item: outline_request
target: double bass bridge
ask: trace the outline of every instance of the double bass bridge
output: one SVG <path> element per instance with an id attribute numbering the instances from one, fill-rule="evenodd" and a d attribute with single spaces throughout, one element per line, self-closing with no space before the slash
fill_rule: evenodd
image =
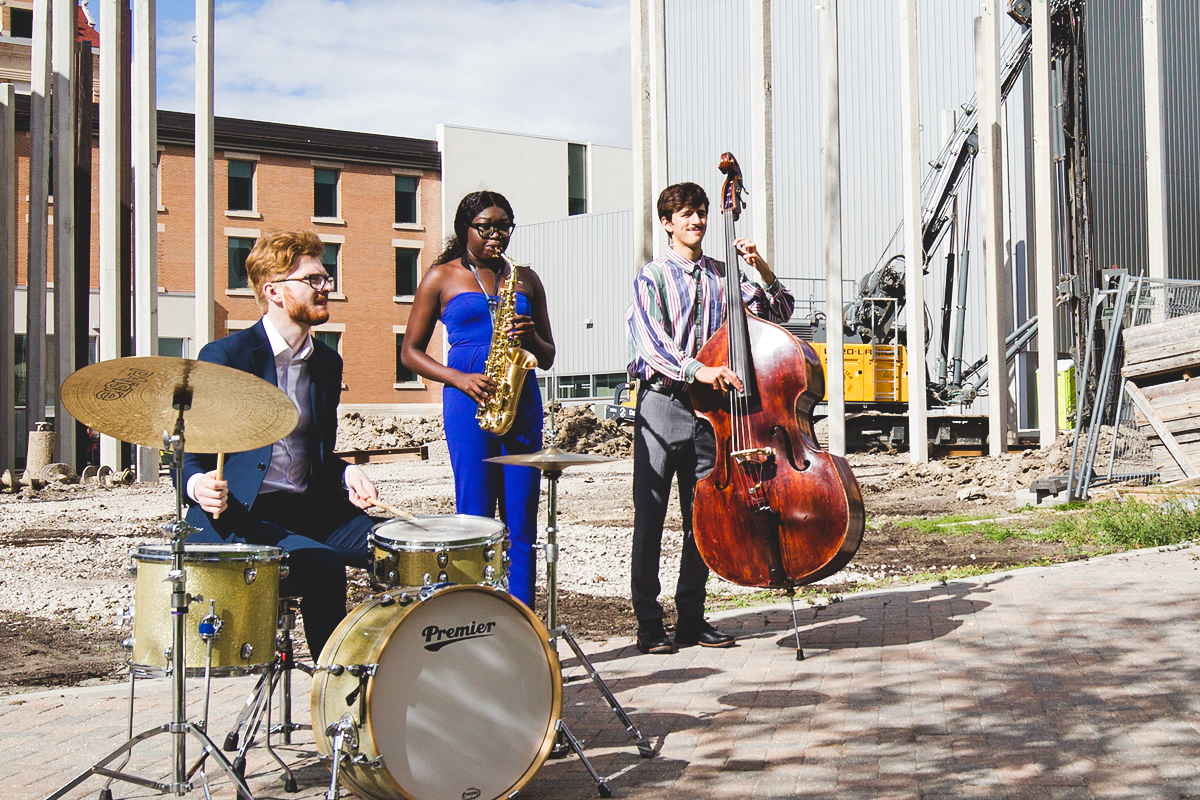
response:
<path id="1" fill-rule="evenodd" d="M 730 454 L 741 469 L 747 481 L 743 486 L 748 507 L 756 512 L 769 512 L 773 510 L 771 506 L 763 480 L 764 469 L 773 463 L 775 454 L 774 447 L 760 447 L 735 451 Z"/>

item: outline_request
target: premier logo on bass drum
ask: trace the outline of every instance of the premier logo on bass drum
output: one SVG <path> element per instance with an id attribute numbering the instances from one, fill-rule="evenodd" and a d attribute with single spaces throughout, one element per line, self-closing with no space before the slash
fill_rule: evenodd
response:
<path id="1" fill-rule="evenodd" d="M 487 622 L 473 622 L 467 625 L 445 628 L 441 628 L 436 625 L 429 625 L 422 630 L 422 635 L 426 641 L 425 650 L 435 652 L 450 644 L 471 639 L 487 637 L 493 635 L 492 630 L 498 623 L 494 621 Z"/>

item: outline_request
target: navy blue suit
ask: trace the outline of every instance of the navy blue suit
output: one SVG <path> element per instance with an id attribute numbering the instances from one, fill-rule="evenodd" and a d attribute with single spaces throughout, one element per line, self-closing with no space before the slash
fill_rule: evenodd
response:
<path id="1" fill-rule="evenodd" d="M 309 362 L 311 426 L 306 448 L 311 460 L 304 494 L 281 492 L 259 494 L 272 454 L 272 446 L 227 455 L 222 475 L 229 485 L 228 509 L 215 520 L 195 504 L 188 509 L 187 522 L 200 529 L 188 542 L 220 542 L 278 546 L 288 552 L 289 577 L 281 582 L 281 594 L 300 595 L 306 638 L 314 660 L 346 612 L 346 566 L 368 566 L 368 537 L 374 521 L 351 503 L 343 483 L 347 463 L 334 455 L 343 364 L 338 353 L 315 339 Z M 263 322 L 204 346 L 198 360 L 234 367 L 277 385 L 275 361 Z M 215 454 L 186 454 L 182 480 L 216 469 Z"/>

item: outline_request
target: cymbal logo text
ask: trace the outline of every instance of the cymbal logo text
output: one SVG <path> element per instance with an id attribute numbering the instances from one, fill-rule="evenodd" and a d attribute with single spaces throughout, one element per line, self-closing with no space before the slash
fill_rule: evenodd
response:
<path id="1" fill-rule="evenodd" d="M 153 377 L 154 373 L 145 370 L 130 368 L 125 374 L 114 378 L 107 383 L 95 395 L 96 399 L 104 401 L 115 401 L 123 398 L 131 392 L 136 386 L 147 382 L 149 378 Z"/>

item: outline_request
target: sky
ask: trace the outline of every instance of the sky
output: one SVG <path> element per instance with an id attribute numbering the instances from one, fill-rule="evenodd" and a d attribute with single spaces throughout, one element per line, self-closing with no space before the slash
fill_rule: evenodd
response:
<path id="1" fill-rule="evenodd" d="M 447 123 L 621 146 L 631 144 L 629 0 L 217 0 L 215 16 L 215 112 L 222 116 L 430 139 L 435 138 L 437 123 Z M 190 0 L 158 0 L 158 108 L 192 113 L 195 107 L 195 3 Z"/>

